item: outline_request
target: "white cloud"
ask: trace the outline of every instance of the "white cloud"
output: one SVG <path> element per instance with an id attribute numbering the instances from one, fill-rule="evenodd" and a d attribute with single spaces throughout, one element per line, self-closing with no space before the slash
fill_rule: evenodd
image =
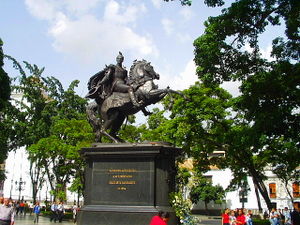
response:
<path id="1" fill-rule="evenodd" d="M 91 64 L 96 61 L 109 59 L 120 50 L 129 52 L 129 54 L 135 54 L 143 56 L 151 54 L 158 55 L 158 51 L 149 35 L 142 35 L 134 31 L 135 22 L 141 14 L 145 13 L 147 8 L 142 4 L 120 4 L 113 0 L 106 2 L 104 9 L 103 16 L 99 15 L 93 15 L 90 11 L 100 0 L 93 0 L 84 1 L 76 0 L 26 0 L 26 4 L 31 14 L 40 19 L 46 19 L 49 23 L 49 33 L 53 39 L 53 45 L 56 50 L 78 61 Z"/>
<path id="2" fill-rule="evenodd" d="M 173 34 L 172 33 L 174 30 L 174 22 L 169 19 L 165 18 L 161 20 L 161 21 L 163 28 L 167 35 Z"/>
<path id="3" fill-rule="evenodd" d="M 123 5 L 123 6 L 113 0 L 112 0 L 107 3 L 107 4 L 105 8 L 104 16 L 104 20 L 119 24 L 125 24 L 133 22 L 135 22 L 139 15 L 146 12 L 146 8 L 143 4 L 137 5 L 129 5 L 127 6 Z"/>
<path id="4" fill-rule="evenodd" d="M 47 0 L 38 0 L 40 1 L 34 0 L 25 0 L 25 3 L 30 13 L 34 16 L 40 19 L 49 20 L 50 20 L 54 19 L 57 13 L 57 8 L 58 6 L 57 1 L 53 1 L 51 2 Z"/>
<path id="5" fill-rule="evenodd" d="M 236 97 L 240 95 L 241 94 L 239 90 L 239 86 L 241 85 L 241 82 L 237 81 L 232 81 L 228 82 L 225 82 L 221 84 L 221 87 L 228 91 L 233 97 Z"/>
<path id="6" fill-rule="evenodd" d="M 163 1 L 161 0 L 152 0 L 152 2 L 155 8 L 160 9 Z"/>
<path id="7" fill-rule="evenodd" d="M 190 9 L 192 8 L 187 7 L 183 7 L 180 11 L 179 13 L 182 17 L 183 20 L 182 21 L 186 22 L 190 20 L 194 17 L 194 12 Z"/>
<path id="8" fill-rule="evenodd" d="M 270 43 L 269 45 L 263 48 L 261 46 L 260 49 L 261 57 L 266 59 L 268 61 L 273 61 L 274 59 L 275 58 L 271 57 L 272 46 Z M 249 52 L 252 53 L 254 49 L 250 47 L 250 46 L 247 42 L 245 46 L 244 49 Z"/>
<path id="9" fill-rule="evenodd" d="M 178 74 L 173 74 L 170 72 L 171 68 L 170 65 L 165 68 L 163 73 L 159 82 L 159 87 L 162 87 L 171 86 L 169 87 L 175 90 L 183 90 L 188 88 L 192 85 L 197 81 L 198 81 L 198 78 L 196 74 L 196 68 L 195 64 L 193 60 L 190 60 L 187 64 L 182 72 Z"/>

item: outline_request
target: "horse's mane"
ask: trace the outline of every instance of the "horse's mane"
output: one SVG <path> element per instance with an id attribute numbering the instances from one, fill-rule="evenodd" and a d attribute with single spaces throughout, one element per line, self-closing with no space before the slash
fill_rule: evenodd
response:
<path id="1" fill-rule="evenodd" d="M 130 80 L 134 80 L 136 75 L 135 76 L 136 71 L 139 67 L 148 63 L 147 61 L 143 59 L 144 60 L 135 60 L 134 59 L 133 64 L 130 68 L 129 74 L 129 78 Z"/>

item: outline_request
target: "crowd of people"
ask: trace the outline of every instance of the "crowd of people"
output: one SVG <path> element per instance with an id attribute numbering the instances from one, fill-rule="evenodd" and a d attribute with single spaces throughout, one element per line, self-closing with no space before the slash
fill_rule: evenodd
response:
<path id="1" fill-rule="evenodd" d="M 249 225 L 253 225 L 253 219 L 252 221 L 253 215 L 251 210 L 242 209 L 230 210 L 227 207 L 222 215 L 222 224 L 225 225 L 245 225 L 245 224 Z"/>
<path id="2" fill-rule="evenodd" d="M 25 216 L 28 212 L 31 216 L 33 213 L 33 223 L 38 223 L 39 221 L 39 217 L 42 210 L 45 210 L 45 207 L 41 207 L 39 202 L 36 202 L 36 204 L 27 203 L 26 201 L 14 201 L 10 199 L 6 198 L 0 197 L 0 225 L 13 225 L 15 220 L 15 216 Z M 60 203 L 53 202 L 50 208 L 51 212 L 50 219 L 50 221 L 57 222 L 62 222 L 63 218 L 65 214 L 65 207 L 63 203 L 64 202 L 58 202 Z M 73 214 L 73 218 L 74 224 L 76 221 L 77 213 L 79 209 L 75 203 L 74 202 L 74 206 L 71 209 L 71 210 Z"/>
<path id="3" fill-rule="evenodd" d="M 296 208 L 292 211 L 289 210 L 288 207 L 283 208 L 285 209 L 278 209 L 272 208 L 272 209 L 269 214 L 267 212 L 265 216 L 263 217 L 268 217 L 271 225 L 300 225 L 300 214 L 299 209 L 296 209 Z"/>
<path id="4" fill-rule="evenodd" d="M 287 206 L 282 210 L 277 210 L 274 208 L 268 213 L 266 210 L 264 213 L 264 219 L 269 219 L 270 223 L 270 225 L 300 225 L 300 215 L 299 210 L 295 209 L 292 211 L 289 210 Z M 253 214 L 251 210 L 241 209 L 231 210 L 227 208 L 222 215 L 222 225 L 253 225 Z"/>

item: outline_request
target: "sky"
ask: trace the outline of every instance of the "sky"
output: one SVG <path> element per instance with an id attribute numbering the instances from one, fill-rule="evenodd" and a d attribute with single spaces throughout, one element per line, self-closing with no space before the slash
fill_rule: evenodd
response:
<path id="1" fill-rule="evenodd" d="M 210 16 L 216 16 L 220 14 L 222 8 L 208 8 L 202 0 L 194 0 L 191 6 L 182 6 L 179 0 L 168 2 L 160 0 L 32 0 L 1 0 L 0 9 L 0 36 L 4 43 L 3 49 L 5 54 L 12 56 L 20 62 L 26 61 L 41 68 L 45 67 L 44 76 L 53 76 L 60 80 L 66 89 L 73 80 L 79 80 L 80 84 L 76 91 L 83 98 L 87 93 L 87 82 L 92 75 L 103 69 L 105 65 L 113 64 L 120 50 L 125 57 L 124 65 L 129 69 L 135 59 L 144 59 L 151 62 L 156 72 L 160 74 L 160 81 L 156 81 L 160 88 L 170 87 L 176 90 L 182 90 L 187 88 L 199 79 L 195 76 L 194 52 L 193 41 L 204 32 L 204 21 Z M 262 38 L 262 54 L 268 55 L 270 51 L 271 39 L 267 35 Z M 222 86 L 235 96 L 238 95 L 238 85 L 234 83 L 227 83 Z M 12 63 L 6 60 L 4 69 L 12 77 L 18 76 L 18 72 L 12 68 Z M 275 34 L 279 29 L 270 31 Z"/>
<path id="2" fill-rule="evenodd" d="M 157 82 L 160 88 L 169 86 L 174 89 L 181 90 L 187 88 L 197 80 L 195 73 L 193 41 L 203 33 L 204 29 L 203 22 L 210 16 L 219 15 L 221 8 L 207 8 L 202 1 L 194 1 L 192 6 L 182 6 L 178 0 L 167 3 L 162 0 L 70 0 L 1 0 L 0 17 L 0 36 L 4 43 L 3 49 L 5 54 L 10 55 L 20 61 L 25 61 L 45 68 L 44 76 L 53 76 L 58 78 L 66 88 L 75 78 L 81 82 L 76 92 L 83 97 L 87 92 L 87 83 L 89 78 L 108 64 L 114 63 L 119 50 L 125 57 L 124 65 L 129 69 L 134 59 L 145 59 L 151 62 L 155 69 L 161 76 L 161 80 Z M 18 75 L 17 71 L 13 70 L 11 62 L 5 61 L 5 70 L 13 77 Z"/>

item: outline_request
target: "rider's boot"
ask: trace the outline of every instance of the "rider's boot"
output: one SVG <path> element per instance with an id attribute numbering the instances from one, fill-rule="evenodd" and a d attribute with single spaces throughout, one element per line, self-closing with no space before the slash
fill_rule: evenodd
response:
<path id="1" fill-rule="evenodd" d="M 131 100 L 131 102 L 132 102 L 134 106 L 138 107 L 142 106 L 141 105 L 137 100 L 134 93 L 132 88 L 129 88 L 128 90 L 129 96 Z"/>

